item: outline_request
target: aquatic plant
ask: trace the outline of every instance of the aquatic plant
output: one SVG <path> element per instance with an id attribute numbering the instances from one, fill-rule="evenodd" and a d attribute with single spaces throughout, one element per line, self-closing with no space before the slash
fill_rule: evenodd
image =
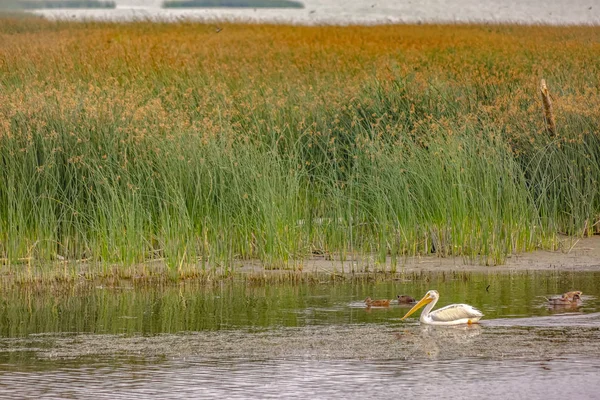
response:
<path id="1" fill-rule="evenodd" d="M 254 258 L 269 268 L 302 268 L 301 260 L 316 253 L 348 261 L 369 254 L 376 262 L 397 264 L 407 255 L 459 256 L 490 264 L 501 263 L 507 254 L 557 246 L 556 233 L 576 235 L 592 234 L 600 215 L 599 74 L 597 27 L 451 26 L 309 27 L 225 24 L 218 33 L 213 26 L 183 22 L 168 24 L 141 22 L 124 24 L 55 22 L 6 17 L 0 25 L 0 255 L 9 264 L 69 261 L 134 264 L 160 260 L 177 272 L 191 265 L 199 271 L 233 267 Z M 542 77 L 552 89 L 557 130 L 554 136 L 548 134 L 538 87 Z"/>

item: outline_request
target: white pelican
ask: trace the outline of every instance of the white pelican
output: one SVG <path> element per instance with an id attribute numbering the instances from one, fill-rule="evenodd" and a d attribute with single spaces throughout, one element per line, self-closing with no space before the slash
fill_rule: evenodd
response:
<path id="1" fill-rule="evenodd" d="M 437 325 L 453 325 L 477 323 L 483 315 L 478 309 L 466 304 L 455 304 L 449 305 L 434 311 L 430 312 L 437 302 L 439 298 L 439 293 L 435 290 L 429 290 L 426 294 L 415 306 L 413 306 L 401 320 L 405 319 L 425 304 L 428 304 L 420 315 L 420 322 L 424 324 Z"/>

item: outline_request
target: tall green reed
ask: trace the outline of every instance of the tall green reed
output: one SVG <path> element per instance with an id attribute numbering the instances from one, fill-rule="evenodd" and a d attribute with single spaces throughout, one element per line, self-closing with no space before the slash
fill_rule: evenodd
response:
<path id="1" fill-rule="evenodd" d="M 175 270 L 191 263 L 205 269 L 232 268 L 255 258 L 270 267 L 295 267 L 301 259 L 317 252 L 348 259 L 371 254 L 378 263 L 398 263 L 407 255 L 461 256 L 473 261 L 498 264 L 511 253 L 555 246 L 555 233 L 588 234 L 599 215 L 598 120 L 577 110 L 557 116 L 559 138 L 544 140 L 540 132 L 543 121 L 535 91 L 527 98 L 518 81 L 511 81 L 510 68 L 495 57 L 482 70 L 482 79 L 469 82 L 441 76 L 424 80 L 416 74 L 390 68 L 388 80 L 372 74 L 351 97 L 339 85 L 344 75 L 310 77 L 321 87 L 314 91 L 304 81 L 292 82 L 277 74 L 245 80 L 229 71 L 234 78 L 214 72 L 175 71 L 161 58 L 150 69 L 119 59 L 108 67 L 125 75 L 105 81 L 102 72 L 74 58 L 70 74 L 82 82 L 57 79 L 54 84 L 26 83 L 35 79 L 37 68 L 9 70 L 0 80 L 3 90 L 22 90 L 25 106 L 1 105 L 3 120 L 0 151 L 2 166 L 0 188 L 0 251 L 7 262 L 67 260 L 133 264 L 159 259 Z"/>

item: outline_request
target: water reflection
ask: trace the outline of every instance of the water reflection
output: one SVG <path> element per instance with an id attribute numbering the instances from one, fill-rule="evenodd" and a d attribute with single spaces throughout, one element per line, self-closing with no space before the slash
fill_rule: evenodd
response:
<path id="1" fill-rule="evenodd" d="M 396 340 L 413 340 L 423 354 L 432 359 L 437 359 L 440 354 L 440 348 L 450 347 L 457 348 L 470 345 L 473 340 L 482 333 L 482 328 L 479 324 L 452 326 L 436 326 L 423 324 L 419 326 L 419 329 L 415 331 L 405 329 L 395 334 Z"/>
<path id="2" fill-rule="evenodd" d="M 0 299 L 0 337 L 20 337 L 35 333 L 64 332 L 107 334 L 130 334 L 153 335 L 163 333 L 247 328 L 298 327 L 313 325 L 375 323 L 399 323 L 407 308 L 392 301 L 389 307 L 368 309 L 363 302 L 367 296 L 379 299 L 395 299 L 399 293 L 419 298 L 429 289 L 436 289 L 443 294 L 438 307 L 454 303 L 472 304 L 486 314 L 483 320 L 553 315 L 571 312 L 587 314 L 599 311 L 600 273 L 569 273 L 541 272 L 520 274 L 435 274 L 415 277 L 397 282 L 369 283 L 306 284 L 253 287 L 241 282 L 225 284 L 214 287 L 200 287 L 190 284 L 159 287 L 135 287 L 121 288 L 91 287 L 74 290 L 37 291 L 22 289 L 4 290 Z M 546 296 L 576 288 L 584 292 L 582 307 L 573 309 L 547 308 Z"/>
<path id="3" fill-rule="evenodd" d="M 330 288 L 338 294 L 332 298 L 314 293 L 315 287 L 288 288 L 296 295 L 303 294 L 304 315 L 291 302 L 282 314 L 293 313 L 296 321 L 313 321 L 303 326 L 259 328 L 251 326 L 156 335 L 79 333 L 44 333 L 0 339 L 0 397 L 43 398 L 92 398 L 101 399 L 158 398 L 162 399 L 201 398 L 263 399 L 274 398 L 419 398 L 454 399 L 526 397 L 531 400 L 564 397 L 594 398 L 600 387 L 597 375 L 600 371 L 600 312 L 482 320 L 482 325 L 460 326 L 422 326 L 416 320 L 406 323 L 397 321 L 407 309 L 399 307 L 381 309 L 351 308 L 347 298 L 361 298 L 364 292 L 352 286 Z M 116 326 L 137 321 L 138 310 L 152 310 L 142 293 L 137 294 L 142 307 L 125 307 L 112 313 L 107 309 L 102 318 L 92 313 L 100 324 L 115 321 Z M 188 318 L 185 310 L 196 307 L 193 293 L 178 291 L 179 300 L 166 303 L 175 305 L 171 312 L 182 312 Z M 58 316 L 65 312 L 68 297 L 53 303 Z M 338 314 L 360 322 L 335 324 Z M 219 300 L 240 298 L 219 291 Z M 387 290 L 375 285 L 365 287 L 364 291 Z M 134 305 L 138 303 L 125 296 L 120 303 Z M 269 300 L 250 297 L 246 304 Z M 535 303 L 530 307 L 543 313 L 544 309 Z M 283 295 L 271 287 L 269 295 Z M 161 299 L 156 293 L 148 298 Z M 162 296 L 170 296 L 168 289 Z M 79 299 L 72 304 L 80 306 Z M 174 317 L 170 321 L 182 321 Z"/>
<path id="4" fill-rule="evenodd" d="M 191 285 L 115 288 L 93 287 L 62 291 L 6 290 L 0 301 L 0 396 L 32 398 L 213 398 L 439 398 L 495 398 L 522 397 L 526 393 L 528 398 L 594 397 L 600 388 L 597 375 L 600 370 L 600 311 L 597 300 L 600 295 L 600 273 L 470 274 L 436 274 L 399 282 L 285 285 L 254 287 L 239 281 L 208 288 Z M 387 308 L 366 307 L 363 300 L 368 296 L 379 299 L 395 299 L 398 293 L 419 297 L 433 287 L 444 294 L 440 306 L 452 303 L 470 303 L 487 314 L 478 326 L 431 326 L 419 324 L 418 319 L 400 321 L 408 306 L 391 303 Z M 583 306 L 575 310 L 548 309 L 545 297 L 574 288 L 584 291 Z"/>

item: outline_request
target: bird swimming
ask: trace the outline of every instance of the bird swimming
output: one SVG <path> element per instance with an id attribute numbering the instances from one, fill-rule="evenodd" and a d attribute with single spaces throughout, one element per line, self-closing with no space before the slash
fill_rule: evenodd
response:
<path id="1" fill-rule="evenodd" d="M 367 297 L 364 301 L 368 308 L 369 307 L 373 306 L 376 307 L 388 307 L 390 304 L 390 300 L 373 300 L 369 297 Z"/>
<path id="2" fill-rule="evenodd" d="M 398 295 L 397 298 L 398 304 L 411 304 L 416 302 L 416 301 L 413 297 L 406 295 Z"/>
<path id="3" fill-rule="evenodd" d="M 435 325 L 449 325 L 470 324 L 477 323 L 483 317 L 483 313 L 477 309 L 467 304 L 454 304 L 443 307 L 437 310 L 431 311 L 439 299 L 439 293 L 435 290 L 429 290 L 426 294 L 418 303 L 413 306 L 401 320 L 404 320 L 420 308 L 427 304 L 420 317 L 420 322 L 424 324 Z"/>
<path id="4" fill-rule="evenodd" d="M 551 306 L 571 306 L 573 307 L 582 305 L 582 298 L 581 300 L 582 292 L 580 291 L 571 291 L 565 293 L 560 296 L 550 297 L 552 298 L 547 298 L 548 304 Z"/>

